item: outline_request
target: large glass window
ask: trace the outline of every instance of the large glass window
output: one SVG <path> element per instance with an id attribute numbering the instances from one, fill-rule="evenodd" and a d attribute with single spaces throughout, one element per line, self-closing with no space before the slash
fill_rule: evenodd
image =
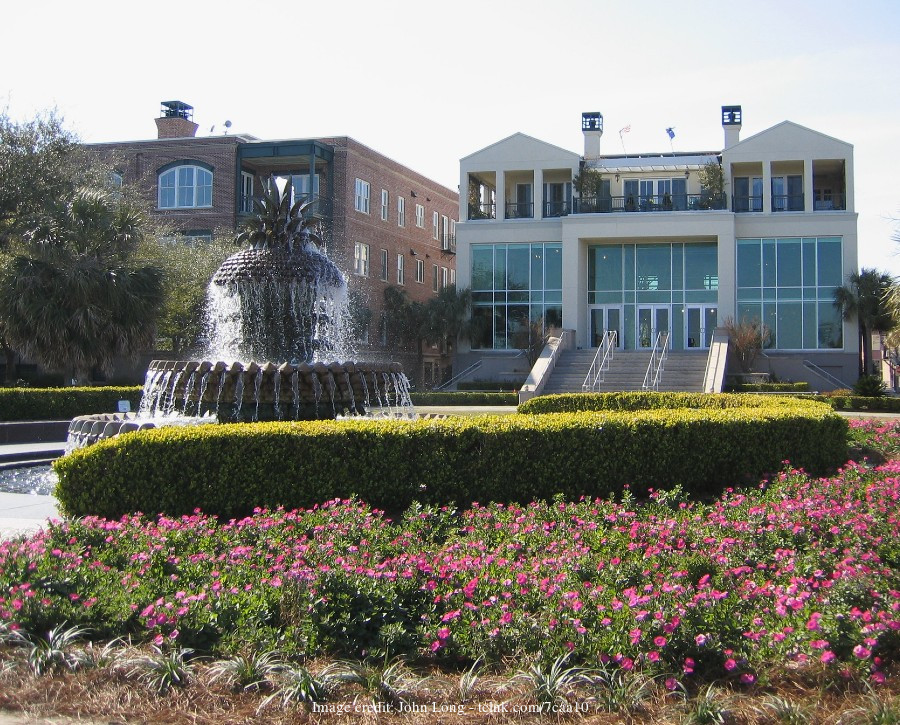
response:
<path id="1" fill-rule="evenodd" d="M 559 327 L 562 323 L 562 249 L 560 243 L 533 243 L 529 244 L 478 244 L 472 246 L 472 274 L 473 324 L 472 347 L 478 349 L 521 349 L 526 347 L 533 325 L 542 333 L 550 327 Z M 441 282 L 445 285 L 452 282 L 452 273 L 449 278 L 444 268 Z"/>
<path id="2" fill-rule="evenodd" d="M 180 165 L 162 172 L 158 178 L 158 208 L 185 208 L 212 207 L 212 191 L 213 175 L 211 170 L 195 165 Z"/>
<path id="3" fill-rule="evenodd" d="M 739 320 L 758 320 L 769 326 L 771 335 L 768 346 L 776 350 L 843 348 L 842 325 L 839 312 L 833 303 L 834 289 L 842 284 L 842 239 L 838 237 L 737 239 L 737 310 Z"/>

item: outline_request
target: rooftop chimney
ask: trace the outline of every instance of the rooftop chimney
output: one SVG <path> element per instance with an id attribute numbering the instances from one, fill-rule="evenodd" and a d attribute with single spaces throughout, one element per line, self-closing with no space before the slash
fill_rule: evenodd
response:
<path id="1" fill-rule="evenodd" d="M 741 126 L 741 105 L 733 106 L 722 106 L 722 123 L 725 133 L 724 148 L 727 149 L 739 143 Z"/>
<path id="2" fill-rule="evenodd" d="M 584 159 L 598 159 L 600 156 L 600 143 L 603 132 L 603 118 L 601 113 L 597 112 L 586 112 L 582 114 L 582 130 L 584 134 Z"/>
<path id="3" fill-rule="evenodd" d="M 155 119 L 159 139 L 191 137 L 195 136 L 198 125 L 192 121 L 193 107 L 180 101 L 166 101 L 161 103 L 160 117 Z"/>

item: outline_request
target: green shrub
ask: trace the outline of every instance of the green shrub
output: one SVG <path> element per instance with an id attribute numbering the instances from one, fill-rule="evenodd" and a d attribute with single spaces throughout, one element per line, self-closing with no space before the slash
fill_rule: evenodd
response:
<path id="1" fill-rule="evenodd" d="M 142 388 L 138 386 L 106 387 L 24 388 L 0 388 L 0 421 L 41 420 L 61 420 L 81 415 L 116 411 L 118 400 L 130 400 L 132 410 L 137 410 L 140 401 Z"/>
<path id="2" fill-rule="evenodd" d="M 866 397 L 850 394 L 836 395 L 833 390 L 829 395 L 803 395 L 804 399 L 820 402 L 830 405 L 833 409 L 846 412 L 857 411 L 877 412 L 900 413 L 900 398 L 890 397 Z"/>
<path id="3" fill-rule="evenodd" d="M 680 408 L 713 410 L 722 409 L 792 407 L 796 398 L 792 396 L 770 396 L 696 393 L 615 392 L 611 393 L 570 393 L 535 397 L 518 406 L 518 412 L 524 414 L 600 411 L 631 411 L 676 409 Z"/>
<path id="4" fill-rule="evenodd" d="M 775 393 L 809 392 L 809 382 L 791 382 L 789 383 L 738 383 L 728 385 L 726 392 L 752 392 Z"/>
<path id="5" fill-rule="evenodd" d="M 479 381 L 462 381 L 457 384 L 457 390 L 461 391 L 501 392 L 517 392 L 522 384 L 521 382 L 499 381 Z"/>
<path id="6" fill-rule="evenodd" d="M 425 392 L 423 393 L 411 393 L 412 405 L 429 406 L 513 406 L 518 404 L 518 397 L 516 392 Z"/>
<path id="7" fill-rule="evenodd" d="M 853 391 L 857 396 L 868 397 L 882 397 L 886 395 L 886 386 L 883 380 L 879 377 L 875 375 L 864 375 L 859 377 L 853 387 Z"/>
<path id="8" fill-rule="evenodd" d="M 60 479 L 55 493 L 67 514 L 115 517 L 134 512 L 186 515 L 197 508 L 226 518 L 246 515 L 256 507 L 308 507 L 327 500 L 356 495 L 373 506 L 394 511 L 405 509 L 412 503 L 467 505 L 474 501 L 533 501 L 561 494 L 569 500 L 618 494 L 627 483 L 636 492 L 681 484 L 686 491 L 705 494 L 744 475 L 749 481 L 782 468 L 784 459 L 817 473 L 846 462 L 847 422 L 824 405 L 796 399 L 748 396 L 748 405 L 701 410 L 683 406 L 679 409 L 456 418 L 434 421 L 384 421 L 358 420 L 170 427 L 128 434 L 71 453 L 54 464 Z M 732 402 L 745 396 L 715 396 Z"/>

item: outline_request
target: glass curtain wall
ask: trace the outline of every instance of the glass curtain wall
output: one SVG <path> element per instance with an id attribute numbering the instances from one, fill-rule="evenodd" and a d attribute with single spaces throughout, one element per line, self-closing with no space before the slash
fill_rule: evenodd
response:
<path id="1" fill-rule="evenodd" d="M 473 329 L 471 340 L 473 349 L 523 349 L 527 347 L 532 328 L 541 335 L 550 328 L 562 326 L 562 245 L 558 243 L 478 244 L 472 246 L 472 283 Z"/>
<path id="2" fill-rule="evenodd" d="M 834 305 L 834 289 L 843 284 L 842 253 L 842 239 L 838 237 L 796 237 L 788 238 L 737 239 L 737 316 L 740 321 L 761 321 L 770 331 L 769 348 L 787 350 L 839 349 L 843 347 L 841 315 Z"/>
<path id="3" fill-rule="evenodd" d="M 689 243 L 595 245 L 588 248 L 588 303 L 592 328 L 588 344 L 595 346 L 603 325 L 618 332 L 618 344 L 626 350 L 652 346 L 656 332 L 667 331 L 670 335 L 670 347 L 676 349 L 705 348 L 716 323 L 718 293 L 718 260 L 716 242 L 705 243 Z M 689 320 L 697 320 L 696 330 L 689 324 Z"/>

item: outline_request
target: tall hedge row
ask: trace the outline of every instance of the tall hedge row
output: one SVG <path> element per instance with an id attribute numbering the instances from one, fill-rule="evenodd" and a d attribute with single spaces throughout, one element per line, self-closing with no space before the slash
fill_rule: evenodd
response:
<path id="1" fill-rule="evenodd" d="M 680 484 L 693 493 L 706 493 L 718 487 L 756 481 L 761 474 L 781 469 L 784 460 L 818 473 L 846 461 L 846 422 L 823 405 L 796 400 L 794 406 L 772 406 L 755 409 L 688 409 L 475 417 L 425 421 L 339 421 L 214 425 L 158 429 L 128 434 L 76 451 L 55 463 L 60 478 L 56 494 L 67 514 L 115 517 L 130 513 L 182 515 L 197 509 L 227 518 L 246 515 L 256 507 L 307 507 L 332 498 L 356 495 L 376 507 L 399 511 L 415 500 L 425 503 L 467 505 L 474 501 L 529 501 L 561 494 L 570 499 L 618 494 L 627 483 L 636 491 Z"/>
<path id="2" fill-rule="evenodd" d="M 95 413 L 116 412 L 119 400 L 130 400 L 132 410 L 136 410 L 140 401 L 142 388 L 138 386 L 105 386 L 101 387 L 20 388 L 0 388 L 0 421 L 45 420 L 60 420 L 72 418 L 76 416 Z"/>
<path id="3" fill-rule="evenodd" d="M 514 392 L 491 392 L 462 391 L 458 392 L 427 392 L 411 393 L 411 400 L 414 406 L 514 406 L 518 404 L 518 394 Z"/>

